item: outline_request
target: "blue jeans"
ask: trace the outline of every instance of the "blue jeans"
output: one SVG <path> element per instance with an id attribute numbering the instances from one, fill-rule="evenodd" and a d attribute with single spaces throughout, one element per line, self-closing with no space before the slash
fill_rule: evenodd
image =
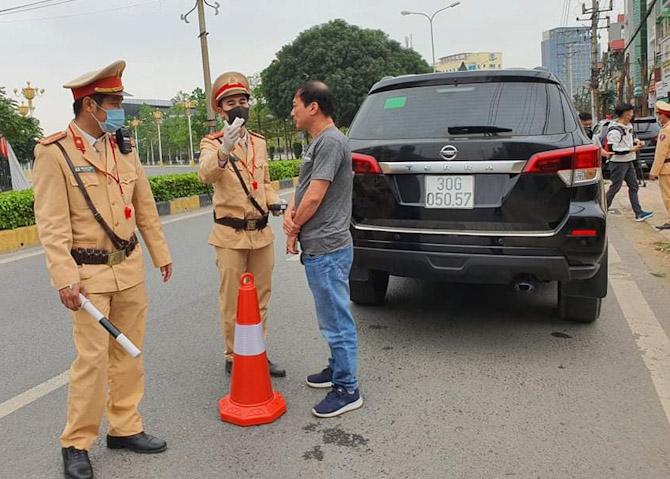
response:
<path id="1" fill-rule="evenodd" d="M 342 386 L 350 391 L 358 388 L 357 371 L 358 347 L 356 326 L 349 307 L 350 294 L 348 281 L 353 259 L 353 246 L 329 253 L 317 255 L 302 254 L 302 260 L 304 265 L 309 286 L 314 298 L 319 327 L 330 348 L 331 356 L 329 360 L 330 365 L 333 370 L 333 384 Z"/>

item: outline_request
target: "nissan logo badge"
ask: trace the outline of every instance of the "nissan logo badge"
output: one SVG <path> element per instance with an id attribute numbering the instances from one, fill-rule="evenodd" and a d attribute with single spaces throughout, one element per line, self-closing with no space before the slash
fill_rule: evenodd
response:
<path id="1" fill-rule="evenodd" d="M 440 151 L 440 155 L 443 159 L 447 160 L 451 160 L 455 159 L 458 153 L 458 150 L 452 145 L 445 145 Z"/>

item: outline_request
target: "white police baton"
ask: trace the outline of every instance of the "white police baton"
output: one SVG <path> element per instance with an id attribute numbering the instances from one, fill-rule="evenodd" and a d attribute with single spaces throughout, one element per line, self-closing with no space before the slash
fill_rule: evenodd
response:
<path id="1" fill-rule="evenodd" d="M 98 321 L 102 327 L 106 329 L 109 334 L 114 337 L 117 342 L 134 358 L 136 358 L 141 355 L 141 351 L 120 331 L 84 296 L 80 293 L 80 299 L 82 303 L 82 308 L 86 311 Z"/>

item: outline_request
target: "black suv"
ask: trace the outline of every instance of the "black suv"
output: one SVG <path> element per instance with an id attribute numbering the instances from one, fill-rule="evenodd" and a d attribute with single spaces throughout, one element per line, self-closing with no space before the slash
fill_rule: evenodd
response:
<path id="1" fill-rule="evenodd" d="M 352 227 L 355 255 L 350 281 L 352 301 L 359 304 L 382 304 L 390 275 L 446 281 L 513 285 L 517 291 L 532 291 L 537 282 L 559 281 L 558 300 L 560 315 L 569 320 L 591 322 L 599 316 L 602 298 L 607 294 L 607 237 L 600 150 L 586 136 L 558 78 L 545 70 L 511 70 L 415 75 L 384 79 L 373 86 L 350 128 L 354 178 Z"/>

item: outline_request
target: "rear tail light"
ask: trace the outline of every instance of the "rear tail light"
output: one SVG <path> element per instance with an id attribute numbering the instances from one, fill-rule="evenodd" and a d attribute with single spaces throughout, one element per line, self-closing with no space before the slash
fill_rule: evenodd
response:
<path id="1" fill-rule="evenodd" d="M 580 237 L 584 238 L 589 237 L 595 237 L 599 236 L 597 230 L 593 229 L 575 229 L 570 232 L 569 236 L 574 237 Z"/>
<path id="2" fill-rule="evenodd" d="M 601 179 L 602 171 L 601 148 L 597 145 L 586 145 L 578 147 L 555 150 L 538 153 L 532 156 L 524 169 L 525 174 L 557 174 L 568 187 L 581 186 L 597 183 Z"/>
<path id="3" fill-rule="evenodd" d="M 352 153 L 352 169 L 354 174 L 373 175 L 381 174 L 382 172 L 380 167 L 377 161 L 373 156 L 356 153 Z"/>

